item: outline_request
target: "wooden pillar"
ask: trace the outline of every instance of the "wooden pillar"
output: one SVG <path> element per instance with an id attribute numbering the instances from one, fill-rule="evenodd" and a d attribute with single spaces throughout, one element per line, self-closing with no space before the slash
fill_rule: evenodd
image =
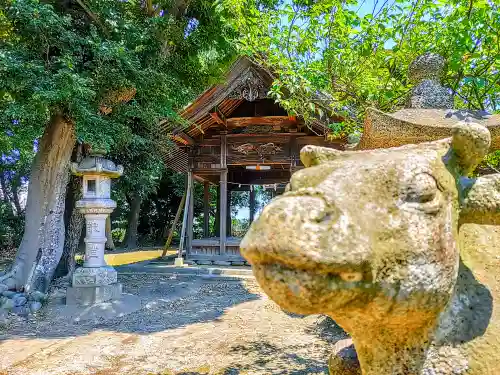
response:
<path id="1" fill-rule="evenodd" d="M 216 210 L 214 226 L 215 234 L 214 232 L 215 237 L 219 237 L 220 235 L 220 185 L 217 185 L 216 190 Z"/>
<path id="2" fill-rule="evenodd" d="M 221 168 L 220 181 L 220 218 L 220 256 L 224 255 L 226 251 L 226 239 L 227 223 L 226 219 L 227 213 L 227 171 L 226 157 L 227 153 L 227 144 L 226 131 L 221 132 L 221 151 L 220 164 Z"/>
<path id="3" fill-rule="evenodd" d="M 204 185 L 204 237 L 208 238 L 209 236 L 210 238 L 209 227 L 209 218 L 210 220 L 209 213 L 210 198 L 209 189 L 209 182 L 205 180 Z"/>
<path id="4" fill-rule="evenodd" d="M 231 212 L 231 190 L 232 189 L 228 188 L 227 201 L 227 214 L 226 218 L 227 226 L 227 231 L 226 233 L 228 237 L 231 237 L 232 231 Z"/>
<path id="5" fill-rule="evenodd" d="M 250 225 L 254 220 L 255 210 L 255 192 L 251 186 L 250 191 L 249 209 L 250 211 L 249 217 L 249 221 Z"/>
<path id="6" fill-rule="evenodd" d="M 224 255 L 226 249 L 226 245 L 227 217 L 227 171 L 222 171 L 220 178 L 220 215 L 219 219 L 220 227 L 220 255 Z"/>
<path id="7" fill-rule="evenodd" d="M 182 225 L 180 242 L 178 252 L 178 258 L 182 258 L 183 252 L 185 248 L 184 244 L 185 240 L 188 223 L 188 214 L 190 202 L 192 199 L 191 194 L 192 190 L 191 188 L 192 180 L 188 174 L 186 193 L 186 198 L 183 217 L 183 221 Z"/>
<path id="8" fill-rule="evenodd" d="M 188 185 L 190 189 L 189 193 L 191 198 L 189 201 L 188 211 L 187 232 L 186 251 L 186 255 L 190 254 L 192 249 L 193 232 L 194 210 L 194 181 L 193 174 L 190 170 L 188 173 L 188 179 L 190 182 Z"/>

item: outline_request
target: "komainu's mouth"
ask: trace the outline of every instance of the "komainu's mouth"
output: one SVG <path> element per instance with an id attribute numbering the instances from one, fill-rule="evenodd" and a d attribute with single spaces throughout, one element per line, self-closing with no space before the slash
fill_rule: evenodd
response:
<path id="1" fill-rule="evenodd" d="M 330 273 L 324 274 L 302 269 L 295 269 L 279 263 L 253 264 L 253 271 L 259 283 L 268 295 L 283 308 L 295 313 L 306 314 L 328 313 L 336 309 L 343 308 L 355 301 L 366 303 L 366 297 L 370 297 L 373 284 L 358 273 L 348 274 L 342 274 Z"/>
<path id="2" fill-rule="evenodd" d="M 359 288 L 368 288 L 372 287 L 372 277 L 371 272 L 350 271 L 326 272 L 316 272 L 310 268 L 298 268 L 289 266 L 279 262 L 271 263 L 259 263 L 251 265 L 255 273 L 265 275 L 267 279 L 271 278 L 278 282 L 280 281 L 289 284 L 297 281 L 302 282 L 304 286 L 311 286 L 324 288 L 326 290 L 333 290 Z"/>

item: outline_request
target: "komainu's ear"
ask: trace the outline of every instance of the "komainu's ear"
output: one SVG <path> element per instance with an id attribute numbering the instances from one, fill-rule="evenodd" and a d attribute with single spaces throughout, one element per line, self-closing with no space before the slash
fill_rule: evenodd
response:
<path id="1" fill-rule="evenodd" d="M 311 145 L 307 145 L 302 148 L 300 152 L 300 159 L 306 168 L 307 167 L 313 166 L 321 164 L 325 162 L 334 160 L 343 153 L 341 151 L 325 147 L 315 146 Z"/>
<path id="2" fill-rule="evenodd" d="M 459 122 L 452 127 L 452 141 L 451 146 L 454 152 L 457 163 L 463 175 L 466 175 L 474 170 L 477 165 L 481 162 L 488 152 L 491 144 L 491 135 L 489 131 L 486 127 L 476 123 L 466 122 Z"/>
<path id="3" fill-rule="evenodd" d="M 500 225 L 500 174 L 493 174 L 491 175 L 483 176 L 476 179 L 470 179 L 462 180 L 463 192 L 460 213 L 460 224 L 472 223 L 479 224 Z"/>

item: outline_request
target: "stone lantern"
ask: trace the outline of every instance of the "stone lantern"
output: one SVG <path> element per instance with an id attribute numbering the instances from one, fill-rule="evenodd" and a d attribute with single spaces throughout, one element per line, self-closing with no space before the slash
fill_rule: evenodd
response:
<path id="1" fill-rule="evenodd" d="M 94 151 L 79 163 L 72 163 L 71 170 L 74 175 L 83 177 L 83 198 L 76 202 L 76 208 L 84 215 L 86 227 L 84 265 L 73 272 L 72 285 L 67 291 L 67 304 L 89 305 L 120 298 L 121 294 L 121 284 L 117 283 L 117 273 L 114 268 L 106 264 L 104 258 L 104 252 L 106 240 L 106 220 L 116 206 L 116 202 L 110 199 L 111 178 L 119 178 L 123 173 L 123 166 L 117 166 L 111 161 L 104 158 L 104 152 Z"/>

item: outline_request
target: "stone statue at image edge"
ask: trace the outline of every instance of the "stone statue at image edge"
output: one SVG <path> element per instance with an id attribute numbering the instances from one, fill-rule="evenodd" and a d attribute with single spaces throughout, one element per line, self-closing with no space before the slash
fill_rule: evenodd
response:
<path id="1" fill-rule="evenodd" d="M 391 115 L 374 110 L 369 111 L 360 145 L 365 151 L 341 151 L 312 146 L 302 148 L 301 159 L 306 168 L 293 174 L 286 193 L 274 199 L 251 226 L 241 245 L 241 253 L 253 266 L 255 276 L 267 294 L 287 311 L 302 314 L 327 314 L 351 335 L 354 348 L 344 341 L 339 343 L 329 361 L 330 374 L 335 375 L 500 375 L 500 308 L 492 302 L 500 297 L 500 249 L 491 243 L 496 236 L 500 241 L 500 227 L 489 226 L 500 224 L 500 173 L 472 179 L 467 177 L 492 146 L 498 148 L 500 141 L 500 120 L 496 117 L 470 111 L 445 110 L 425 98 L 419 98 L 420 107 L 404 109 Z M 436 61 L 436 55 L 427 55 L 428 61 Z M 417 67 L 422 68 L 423 57 Z M 393 148 L 368 150 L 381 147 Z"/>
<path id="2" fill-rule="evenodd" d="M 266 293 L 287 311 L 300 314 L 327 314 L 351 335 L 360 365 L 354 360 L 343 360 L 341 352 L 330 360 L 330 374 L 397 375 L 500 374 L 500 315 L 492 314 L 493 293 L 499 293 L 500 289 L 490 290 L 476 278 L 490 279 L 499 287 L 495 280 L 500 274 L 500 263 L 495 254 L 459 253 L 458 232 L 460 226 L 467 223 L 500 224 L 500 174 L 471 179 L 465 177 L 485 155 L 491 145 L 490 132 L 480 124 L 462 122 L 455 125 L 452 138 L 422 144 L 370 151 L 340 151 L 307 145 L 300 154 L 306 168 L 293 175 L 286 193 L 272 201 L 253 224 L 241 244 L 242 255 L 252 264 L 255 276 Z"/>

